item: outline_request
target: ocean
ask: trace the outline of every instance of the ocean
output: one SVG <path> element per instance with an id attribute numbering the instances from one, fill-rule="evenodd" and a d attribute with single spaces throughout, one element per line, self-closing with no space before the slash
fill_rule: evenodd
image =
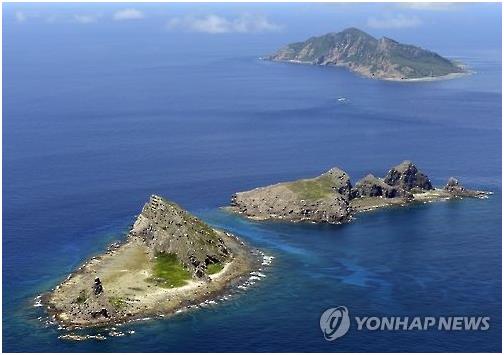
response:
<path id="1" fill-rule="evenodd" d="M 164 33 L 148 36 L 132 31 L 125 38 L 120 30 L 104 36 L 90 28 L 76 30 L 69 27 L 36 32 L 29 28 L 5 29 L 3 51 L 3 350 L 10 352 L 36 351 L 87 352 L 134 352 L 309 351 L 337 352 L 366 351 L 463 352 L 501 350 L 501 48 L 486 51 L 452 47 L 444 53 L 469 65 L 476 73 L 456 80 L 415 83 L 386 82 L 362 78 L 343 69 L 269 62 L 258 59 L 285 42 L 280 36 L 238 35 L 207 36 L 188 33 L 169 36 Z M 110 242 L 123 238 L 133 220 L 153 192 L 171 199 L 212 225 L 231 231 L 274 258 L 272 264 L 264 267 L 265 278 L 252 287 L 210 307 L 164 319 L 147 320 L 118 327 L 126 336 L 108 336 L 109 330 L 93 329 L 81 333 L 107 335 L 107 340 L 67 341 L 57 338 L 65 332 L 45 323 L 44 309 L 34 306 L 36 296 L 54 287 L 85 260 L 103 251 Z M 385 209 L 359 215 L 348 225 L 325 225 L 254 222 L 221 211 L 233 193 L 281 181 L 315 176 L 336 165 L 349 173 L 354 183 L 369 172 L 383 177 L 389 168 L 406 159 L 414 161 L 438 187 L 455 175 L 465 186 L 494 192 L 488 199 L 465 199 Z M 345 305 L 352 316 L 490 316 L 490 328 L 485 331 L 358 331 L 354 323 L 345 336 L 332 342 L 325 340 L 319 326 L 320 315 L 328 308 Z"/>

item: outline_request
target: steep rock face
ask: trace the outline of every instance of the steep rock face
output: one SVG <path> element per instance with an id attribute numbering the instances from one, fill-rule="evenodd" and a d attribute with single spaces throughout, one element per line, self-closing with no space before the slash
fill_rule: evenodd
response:
<path id="1" fill-rule="evenodd" d="M 323 180 L 327 180 L 329 186 L 330 185 L 331 189 L 335 191 L 346 199 L 350 199 L 351 197 L 352 184 L 349 176 L 346 172 L 337 167 L 333 167 L 328 171 L 317 178 L 319 181 Z"/>
<path id="2" fill-rule="evenodd" d="M 353 188 L 348 174 L 339 168 L 334 168 L 315 178 L 286 182 L 237 193 L 232 196 L 229 209 L 233 211 L 255 219 L 279 219 L 293 222 L 302 221 L 329 223 L 341 223 L 349 221 L 353 214 L 394 205 L 404 205 L 415 201 L 422 202 L 433 201 L 458 197 L 484 197 L 488 193 L 468 190 L 461 186 L 456 179 L 451 178 L 444 189 L 435 189 L 427 176 L 423 173 L 410 161 L 405 161 L 390 169 L 383 180 L 370 174 L 360 179 Z"/>
<path id="3" fill-rule="evenodd" d="M 50 292 L 43 295 L 42 300 L 50 314 L 60 323 L 70 327 L 91 326 L 120 322 L 130 319 L 137 319 L 152 315 L 167 314 L 190 304 L 199 302 L 227 287 L 231 281 L 249 274 L 253 265 L 257 262 L 251 250 L 230 233 L 213 229 L 174 203 L 153 194 L 136 220 L 126 239 L 121 243 L 114 243 L 105 252 L 90 259 L 71 274 Z"/>
<path id="4" fill-rule="evenodd" d="M 451 193 L 456 193 L 464 191 L 464 187 L 463 186 L 459 184 L 459 182 L 456 178 L 452 177 L 450 177 L 447 183 L 444 188 L 447 191 Z"/>
<path id="5" fill-rule="evenodd" d="M 352 197 L 356 198 L 361 197 L 374 197 L 397 198 L 397 197 L 410 198 L 414 196 L 405 190 L 398 186 L 392 186 L 385 183 L 382 179 L 378 178 L 371 174 L 369 174 L 357 182 L 353 190 Z"/>
<path id="6" fill-rule="evenodd" d="M 282 48 L 267 59 L 278 61 L 288 61 L 308 63 L 320 65 L 336 65 L 345 66 L 354 71 L 368 77 L 398 79 L 404 79 L 436 77 L 454 73 L 461 73 L 465 71 L 449 60 L 433 52 L 410 45 L 406 45 L 385 37 L 377 39 L 356 28 L 349 28 L 341 32 L 331 33 L 317 37 L 313 37 L 303 42 L 292 43 Z"/>
<path id="7" fill-rule="evenodd" d="M 332 223 L 337 223 L 345 221 L 350 217 L 349 201 L 352 188 L 348 174 L 338 168 L 333 168 L 327 172 L 315 178 L 282 183 L 259 188 L 249 191 L 236 193 L 231 200 L 231 209 L 247 216 L 262 219 L 287 219 L 293 221 L 308 221 Z"/>
<path id="8" fill-rule="evenodd" d="M 444 190 L 454 196 L 461 197 L 480 197 L 486 195 L 484 192 L 473 190 L 466 189 L 463 185 L 461 185 L 457 179 L 453 177 L 450 177 L 446 185 L 445 184 Z"/>
<path id="9" fill-rule="evenodd" d="M 192 272 L 193 276 L 199 278 L 205 276 L 208 264 L 225 261 L 229 256 L 229 252 L 223 241 L 214 230 L 197 218 L 191 215 L 176 204 L 156 195 L 152 195 L 149 202 L 144 206 L 133 227 L 130 234 L 141 237 L 148 246 L 156 253 L 175 254 L 181 263 Z"/>
<path id="10" fill-rule="evenodd" d="M 423 173 L 410 161 L 403 161 L 402 163 L 392 168 L 387 174 L 384 179 L 384 182 L 389 185 L 399 187 L 407 191 L 415 192 L 423 190 L 432 190 L 433 187 L 428 177 Z"/>

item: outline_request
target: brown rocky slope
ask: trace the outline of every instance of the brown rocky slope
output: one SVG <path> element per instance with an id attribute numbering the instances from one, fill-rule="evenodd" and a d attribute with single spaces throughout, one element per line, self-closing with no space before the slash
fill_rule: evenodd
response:
<path id="1" fill-rule="evenodd" d="M 221 292 L 231 284 L 248 275 L 258 263 L 257 256 L 233 235 L 210 227 L 177 205 L 159 196 L 153 195 L 137 218 L 124 243 L 116 243 L 110 246 L 106 253 L 92 258 L 49 293 L 43 295 L 42 300 L 51 316 L 60 324 L 68 328 L 92 326 L 115 323 L 163 314 L 170 314 L 177 310 L 208 299 Z"/>
<path id="2" fill-rule="evenodd" d="M 445 188 L 434 188 L 427 175 L 421 171 L 410 161 L 405 161 L 390 169 L 384 178 L 379 178 L 370 174 L 358 181 L 353 188 L 348 174 L 339 168 L 333 168 L 317 177 L 289 182 L 280 183 L 234 194 L 231 199 L 229 210 L 253 219 L 264 220 L 270 219 L 283 220 L 294 222 L 305 221 L 334 224 L 347 222 L 351 219 L 353 214 L 376 208 L 394 205 L 401 205 L 418 201 L 428 201 L 461 197 L 484 197 L 488 193 L 466 189 L 454 178 L 450 178 Z"/>

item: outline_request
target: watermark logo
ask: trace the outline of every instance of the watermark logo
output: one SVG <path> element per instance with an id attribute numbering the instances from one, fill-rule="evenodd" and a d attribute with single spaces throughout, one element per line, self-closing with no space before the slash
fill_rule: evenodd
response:
<path id="1" fill-rule="evenodd" d="M 356 331 L 429 331 L 433 330 L 442 331 L 487 331 L 490 327 L 490 317 L 482 316 L 440 316 L 436 317 L 428 316 L 383 316 L 379 317 L 373 316 L 356 316 L 354 319 Z M 351 325 L 351 321 L 347 307 L 343 306 L 337 306 L 339 307 L 327 309 L 320 317 L 320 327 L 326 340 L 333 341 L 345 335 L 349 330 Z"/>
<path id="2" fill-rule="evenodd" d="M 350 327 L 350 319 L 348 309 L 344 306 L 339 306 L 339 307 L 327 309 L 322 315 L 320 319 L 320 327 L 324 335 L 324 338 L 329 341 L 332 341 L 345 335 Z"/>

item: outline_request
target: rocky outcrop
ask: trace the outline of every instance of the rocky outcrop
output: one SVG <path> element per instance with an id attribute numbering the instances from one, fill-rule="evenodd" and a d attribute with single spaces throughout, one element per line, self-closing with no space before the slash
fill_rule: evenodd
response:
<path id="1" fill-rule="evenodd" d="M 95 278 L 93 289 L 94 293 L 96 296 L 100 295 L 103 291 L 103 287 L 100 278 Z"/>
<path id="2" fill-rule="evenodd" d="M 384 182 L 389 185 L 401 188 L 404 190 L 414 192 L 420 192 L 426 190 L 432 190 L 433 187 L 429 179 L 425 174 L 418 170 L 416 166 L 410 161 L 403 161 L 402 163 L 390 169 L 384 179 Z"/>
<path id="3" fill-rule="evenodd" d="M 346 199 L 350 199 L 351 197 L 352 186 L 350 178 L 348 174 L 344 171 L 337 167 L 334 167 L 327 172 L 321 175 L 318 179 L 323 180 L 327 179 L 328 183 L 333 191 L 334 189 L 338 194 L 342 195 Z"/>
<path id="4" fill-rule="evenodd" d="M 343 66 L 366 77 L 393 80 L 419 79 L 432 78 L 464 73 L 464 69 L 447 59 L 433 52 L 415 46 L 403 44 L 386 37 L 378 39 L 356 28 L 349 28 L 337 33 L 330 33 L 316 37 L 312 37 L 305 41 L 288 44 L 266 59 L 320 65 L 330 65 Z"/>
<path id="5" fill-rule="evenodd" d="M 237 193 L 232 196 L 229 209 L 251 218 L 263 220 L 268 219 L 277 219 L 295 222 L 302 221 L 309 221 L 319 223 L 341 223 L 349 221 L 354 213 L 392 205 L 402 205 L 416 201 L 424 202 L 455 197 L 481 197 L 482 192 L 467 190 L 452 178 L 444 189 L 435 189 L 427 175 L 422 172 L 410 161 L 405 161 L 389 170 L 383 179 L 370 174 L 361 179 L 353 187 L 348 174 L 339 168 L 333 168 L 327 172 L 315 178 L 286 182 Z"/>
<path id="6" fill-rule="evenodd" d="M 287 182 L 259 188 L 249 191 L 236 193 L 231 199 L 231 210 L 256 219 L 283 219 L 293 221 L 307 221 L 333 223 L 340 223 L 346 221 L 350 214 L 349 201 L 352 188 L 348 174 L 336 167 L 313 179 L 305 179 L 292 182 Z"/>
<path id="7" fill-rule="evenodd" d="M 133 226 L 130 234 L 141 237 L 154 253 L 175 254 L 182 264 L 189 269 L 195 278 L 205 277 L 207 266 L 212 263 L 224 262 L 230 257 L 229 252 L 221 237 L 211 228 L 197 218 L 191 215 L 176 204 L 153 194 L 149 202 L 144 207 Z"/>
<path id="8" fill-rule="evenodd" d="M 470 190 L 466 189 L 463 185 L 461 185 L 457 179 L 453 177 L 450 177 L 447 183 L 444 188 L 445 191 L 454 196 L 459 197 L 480 197 L 486 195 L 485 192 L 474 190 Z"/>
<path id="9" fill-rule="evenodd" d="M 460 185 L 458 180 L 456 178 L 452 177 L 450 177 L 447 183 L 444 188 L 447 191 L 454 194 L 462 193 L 465 189 L 462 185 Z"/>
<path id="10" fill-rule="evenodd" d="M 404 198 L 412 198 L 413 196 L 411 193 L 405 190 L 398 186 L 392 186 L 385 183 L 382 179 L 378 178 L 371 174 L 368 174 L 367 176 L 358 181 L 352 191 L 352 198 L 373 197 L 395 198 L 399 197 Z"/>

